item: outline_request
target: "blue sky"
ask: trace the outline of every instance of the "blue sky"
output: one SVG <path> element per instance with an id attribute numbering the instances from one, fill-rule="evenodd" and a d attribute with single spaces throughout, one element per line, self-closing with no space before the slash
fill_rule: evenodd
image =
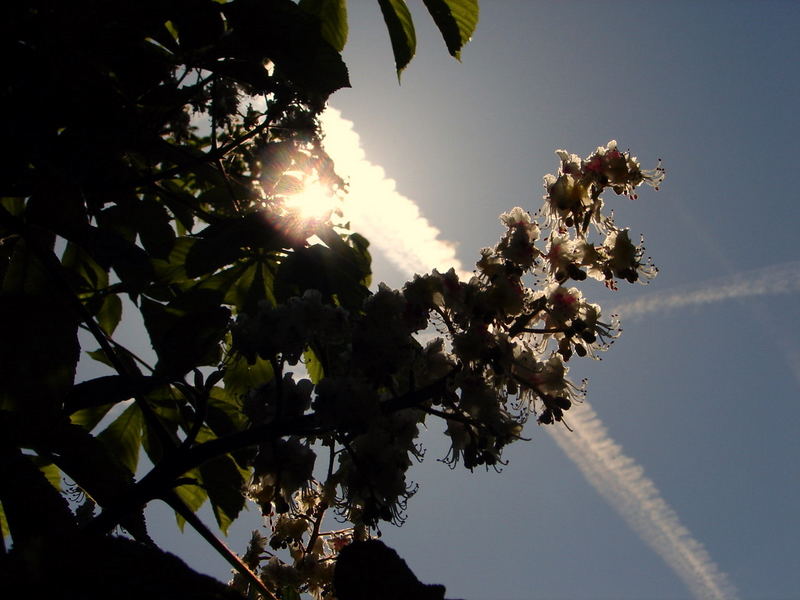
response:
<path id="1" fill-rule="evenodd" d="M 726 598 L 796 598 L 800 587 L 800 522 L 796 513 L 800 492 L 798 293 L 798 190 L 795 180 L 800 121 L 796 113 L 800 98 L 800 3 L 789 1 L 737 2 L 520 2 L 483 0 L 477 32 L 458 63 L 450 59 L 424 10 L 415 10 L 419 51 L 397 86 L 388 39 L 375 2 L 350 2 L 350 39 L 344 53 L 354 88 L 336 93 L 331 102 L 355 128 L 368 161 L 381 166 L 401 194 L 415 203 L 444 240 L 457 243 L 457 257 L 469 271 L 481 247 L 495 244 L 502 230 L 496 216 L 516 205 L 535 211 L 541 203 L 543 175 L 558 168 L 554 150 L 560 147 L 584 156 L 612 138 L 639 157 L 646 168 L 662 158 L 668 174 L 662 191 L 645 190 L 636 203 L 620 197 L 614 204 L 618 223 L 645 234 L 647 248 L 662 272 L 651 284 L 611 293 L 598 285 L 584 287 L 585 293 L 608 309 L 640 300 L 686 299 L 686 304 L 623 317 L 624 334 L 602 361 L 576 361 L 571 374 L 590 378 L 588 399 L 613 440 L 636 462 L 731 586 Z M 421 489 L 408 505 L 408 522 L 402 528 L 384 527 L 384 539 L 404 556 L 423 581 L 447 585 L 448 597 L 471 599 L 683 599 L 699 595 L 622 518 L 543 429 L 531 425 L 527 431 L 532 441 L 511 446 L 503 473 L 451 471 L 437 460 L 447 452 L 437 427 L 426 436 L 427 460 L 410 473 Z M 228 569 L 187 533 L 168 542 L 195 566 L 224 578 Z M 375 278 L 399 287 L 407 275 L 375 249 Z M 229 543 L 240 551 L 254 518 L 239 524 Z M 699 300 L 698 292 L 722 289 L 736 297 Z M 374 197 L 376 212 L 390 200 Z"/>

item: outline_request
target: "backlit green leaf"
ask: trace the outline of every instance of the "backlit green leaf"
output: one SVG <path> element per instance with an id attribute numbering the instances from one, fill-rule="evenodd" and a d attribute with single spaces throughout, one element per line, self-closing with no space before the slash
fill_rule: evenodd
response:
<path id="1" fill-rule="evenodd" d="M 202 478 L 199 469 L 193 469 L 183 475 L 181 479 L 192 480 L 192 483 L 186 483 L 175 488 L 176 493 L 192 512 L 197 512 L 209 497 L 206 491 L 202 486 Z M 175 513 L 178 526 L 182 532 L 184 528 L 185 520 L 177 513 Z"/>
<path id="2" fill-rule="evenodd" d="M 104 288 L 108 286 L 108 275 L 107 270 L 100 266 L 92 257 L 89 253 L 77 245 L 72 243 L 67 243 L 66 247 L 62 256 L 62 264 L 72 275 L 71 279 L 79 290 L 96 290 Z"/>
<path id="3" fill-rule="evenodd" d="M 4 510 L 1 501 L 0 504 L 0 532 L 4 538 L 10 535 L 10 532 Z"/>
<path id="4" fill-rule="evenodd" d="M 111 455 L 116 457 L 119 461 L 131 474 L 135 474 L 138 463 L 142 432 L 143 417 L 140 408 L 135 404 L 131 404 L 123 413 L 102 432 L 96 437 L 103 442 Z"/>
<path id="5" fill-rule="evenodd" d="M 242 430 L 247 426 L 248 421 L 242 409 L 242 399 L 226 392 L 222 387 L 216 387 L 211 390 L 207 408 L 206 422 L 212 431 L 218 436 L 225 436 Z"/>
<path id="6" fill-rule="evenodd" d="M 249 364 L 245 357 L 238 353 L 233 353 L 231 359 L 227 364 L 223 380 L 226 392 L 234 398 L 239 398 L 255 388 L 270 382 L 273 378 L 273 370 L 269 361 L 256 357 L 254 363 Z"/>
<path id="7" fill-rule="evenodd" d="M 11 214 L 17 216 L 21 215 L 24 211 L 25 207 L 25 200 L 21 197 L 2 197 L 0 200 L 0 205 L 7 210 Z"/>
<path id="8" fill-rule="evenodd" d="M 123 309 L 121 300 L 116 294 L 109 294 L 104 299 L 96 316 L 98 323 L 106 334 L 112 335 L 121 319 Z"/>
<path id="9" fill-rule="evenodd" d="M 167 260 L 157 259 L 153 259 L 153 265 L 156 283 L 163 285 L 181 283 L 186 282 L 190 280 L 186 273 L 185 267 L 185 263 L 190 250 L 197 240 L 189 237 L 182 237 L 177 239 Z M 149 289 L 148 295 L 152 295 Z"/>
<path id="10" fill-rule="evenodd" d="M 113 404 L 109 404 L 102 406 L 94 406 L 76 411 L 70 415 L 70 419 L 71 423 L 81 426 L 88 431 L 92 431 L 97 425 L 113 407 Z"/>
<path id="11" fill-rule="evenodd" d="M 44 475 L 47 480 L 55 489 L 60 491 L 62 488 L 62 479 L 61 472 L 53 462 L 40 456 L 29 456 L 30 460 L 35 464 Z"/>
<path id="12" fill-rule="evenodd" d="M 393 51 L 398 80 L 402 71 L 412 59 L 416 50 L 416 39 L 413 21 L 407 6 L 403 0 L 378 0 L 389 34 Z"/>
<path id="13" fill-rule="evenodd" d="M 322 37 L 338 51 L 341 52 L 346 44 L 348 33 L 347 12 L 345 0 L 300 0 L 299 5 L 305 11 L 318 17 L 321 22 L 321 29 Z"/>
<path id="14" fill-rule="evenodd" d="M 478 22 L 479 9 L 477 0 L 423 0 L 424 3 L 441 33 L 450 54 L 460 61 L 460 52 L 463 47 L 471 38 Z"/>
<path id="15" fill-rule="evenodd" d="M 266 301 L 271 304 L 275 303 L 272 288 L 273 275 L 269 263 L 265 257 L 253 257 L 252 259 L 237 263 L 233 267 L 219 271 L 212 276 L 204 279 L 199 285 L 200 288 L 221 291 L 224 295 L 222 302 L 235 307 L 237 313 L 256 314 L 259 302 Z"/>
<path id="16" fill-rule="evenodd" d="M 324 370 L 321 362 L 317 357 L 313 350 L 309 349 L 303 353 L 304 362 L 310 379 L 315 385 L 321 381 L 324 376 Z"/>

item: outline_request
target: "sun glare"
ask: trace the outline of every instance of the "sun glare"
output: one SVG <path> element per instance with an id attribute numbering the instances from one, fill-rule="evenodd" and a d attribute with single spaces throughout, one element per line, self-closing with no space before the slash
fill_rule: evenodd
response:
<path id="1" fill-rule="evenodd" d="M 287 208 L 296 213 L 304 220 L 315 221 L 324 221 L 328 219 L 336 207 L 337 199 L 317 178 L 309 178 L 304 182 L 303 190 L 286 198 L 285 204 Z"/>
<path id="2" fill-rule="evenodd" d="M 401 272 L 409 276 L 436 268 L 444 272 L 453 267 L 461 279 L 468 281 L 472 273 L 463 268 L 458 258 L 455 244 L 441 238 L 441 232 L 428 221 L 417 203 L 398 191 L 395 181 L 388 177 L 384 169 L 368 160 L 358 135 L 353 129 L 353 123 L 343 118 L 338 110 L 329 107 L 322 115 L 321 120 L 324 133 L 323 146 L 333 160 L 337 172 L 347 183 L 347 194 L 342 204 L 343 220 L 350 224 L 352 230 L 362 234 Z"/>

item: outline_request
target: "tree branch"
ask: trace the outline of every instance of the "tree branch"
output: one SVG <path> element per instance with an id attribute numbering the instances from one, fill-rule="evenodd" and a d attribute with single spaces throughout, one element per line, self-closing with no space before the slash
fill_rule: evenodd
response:
<path id="1" fill-rule="evenodd" d="M 186 520 L 204 540 L 216 550 L 232 567 L 246 578 L 257 588 L 259 592 L 269 600 L 279 600 L 266 586 L 263 582 L 223 541 L 219 539 L 185 503 L 178 496 L 172 489 L 163 499 L 173 510 Z"/>
<path id="2" fill-rule="evenodd" d="M 317 437 L 335 431 L 338 423 L 321 423 L 316 412 L 289 419 L 260 424 L 249 429 L 191 447 L 178 449 L 158 464 L 113 505 L 108 505 L 86 528 L 98 532 L 109 532 L 130 512 L 138 510 L 152 500 L 163 496 L 164 490 L 171 489 L 180 476 L 212 459 L 280 437 L 291 436 Z M 454 370 L 433 383 L 382 403 L 381 408 L 387 414 L 410 408 L 419 408 L 427 401 L 444 393 L 448 380 L 456 371 Z"/>

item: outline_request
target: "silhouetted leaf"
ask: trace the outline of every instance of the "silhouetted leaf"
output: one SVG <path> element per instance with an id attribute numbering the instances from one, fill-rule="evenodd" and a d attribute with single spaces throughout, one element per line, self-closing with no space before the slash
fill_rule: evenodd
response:
<path id="1" fill-rule="evenodd" d="M 0 388 L 0 406 L 6 410 L 17 409 L 26 412 L 32 418 L 40 418 L 48 411 L 54 416 L 59 410 L 66 394 L 73 384 L 79 354 L 78 335 L 78 317 L 64 290 L 43 266 L 26 242 L 20 240 L 15 243 L 12 257 L 1 285 L 0 304 L 0 338 L 4 341 L 0 346 L 0 374 L 3 384 Z"/>
<path id="2" fill-rule="evenodd" d="M 73 518 L 66 501 L 58 491 L 60 480 L 53 482 L 52 477 L 59 469 L 42 468 L 52 464 L 40 457 L 22 453 L 19 448 L 14 448 L 9 444 L 4 444 L 3 461 L 3 516 L 8 520 L 3 524 L 13 536 L 14 549 L 25 548 L 30 552 L 32 540 L 42 538 L 52 531 L 70 530 L 73 523 Z M 5 441 L 11 436 L 7 427 L 12 424 L 5 421 L 2 425 L 2 437 Z M 9 563 L 4 559 L 3 570 L 4 579 L 9 578 Z M 8 559 L 5 550 L 3 558 Z"/>
<path id="3" fill-rule="evenodd" d="M 187 232 L 192 230 L 194 223 L 194 214 L 193 210 L 198 204 L 197 198 L 183 187 L 185 183 L 178 181 L 169 180 L 161 182 L 161 186 L 166 189 L 168 193 L 161 194 L 160 198 L 166 207 L 170 210 L 177 220 L 177 224 Z M 179 228 L 179 233 L 184 234 L 182 233 Z"/>
<path id="4" fill-rule="evenodd" d="M 45 451 L 52 454 L 57 465 L 63 472 L 99 504 L 104 505 L 118 499 L 133 483 L 133 476 L 129 468 L 125 466 L 106 444 L 80 426 L 61 422 L 49 424 L 46 435 L 39 442 Z M 122 522 L 123 527 L 140 540 L 147 535 L 143 515 L 132 512 Z M 122 446 L 133 447 L 128 443 L 121 443 Z M 109 439 L 117 436 L 109 434 Z M 128 433 L 123 431 L 122 438 Z M 134 436 L 136 430 L 134 418 Z M 115 441 L 120 446 L 120 439 Z"/>
<path id="5" fill-rule="evenodd" d="M 226 534 L 229 526 L 237 517 L 245 505 L 243 490 L 244 486 L 249 478 L 249 474 L 245 469 L 240 469 L 230 455 L 224 455 L 207 462 L 199 467 L 200 480 L 211 503 L 213 513 L 221 530 Z M 196 439 L 199 444 L 215 439 L 217 437 L 208 427 L 202 427 Z"/>
<path id="6" fill-rule="evenodd" d="M 28 200 L 26 204 L 25 217 L 26 222 L 42 228 L 54 231 L 66 239 L 70 239 L 86 227 L 86 208 L 84 196 L 72 187 L 53 187 L 53 182 L 42 182 Z"/>
<path id="7" fill-rule="evenodd" d="M 145 394 L 156 387 L 163 384 L 163 380 L 149 376 L 112 375 L 100 377 L 79 383 L 73 387 L 65 403 L 65 412 L 69 414 L 82 409 L 113 404 L 130 399 L 135 396 Z"/>
<path id="8" fill-rule="evenodd" d="M 220 227 L 206 233 L 205 237 L 199 239 L 190 249 L 185 265 L 187 277 L 197 277 L 204 274 L 213 273 L 219 269 L 234 262 L 244 256 L 243 245 L 246 243 L 242 236 L 242 232 L 232 224 L 226 227 Z"/>
<path id="9" fill-rule="evenodd" d="M 137 205 L 136 218 L 136 226 L 143 248 L 155 258 L 165 258 L 169 256 L 175 242 L 176 236 L 171 224 L 171 218 L 164 207 L 149 196 L 145 196 Z"/>
<path id="10" fill-rule="evenodd" d="M 105 268 L 112 267 L 130 292 L 137 292 L 143 290 L 153 277 L 153 268 L 148 255 L 143 249 L 130 242 L 115 232 L 107 229 L 90 227 L 76 242 L 86 249 L 99 264 Z"/>
<path id="11" fill-rule="evenodd" d="M 414 27 L 411 15 L 404 0 L 378 0 L 391 40 L 398 80 L 402 71 L 410 62 L 416 52 L 416 40 Z"/>
<path id="12" fill-rule="evenodd" d="M 290 246 L 290 240 L 269 223 L 260 213 L 252 213 L 243 217 L 227 219 L 209 226 L 200 233 L 197 242 L 190 248 L 186 258 L 186 272 L 189 277 L 194 277 L 215 271 L 234 262 L 246 254 L 244 248 L 254 248 L 266 250 L 275 250 Z"/>
<path id="13" fill-rule="evenodd" d="M 347 69 L 336 49 L 323 38 L 318 20 L 289 0 L 266 2 L 255 0 L 238 0 L 223 5 L 223 10 L 232 31 L 230 42 L 240 54 L 260 58 L 269 57 L 275 64 L 280 73 L 299 88 L 317 97 L 321 104 L 331 93 L 340 88 L 349 86 Z M 292 43 L 302 38 L 303 44 Z"/>
<path id="14" fill-rule="evenodd" d="M 136 227 L 136 212 L 139 199 L 137 195 L 126 195 L 110 206 L 105 208 L 97 214 L 96 218 L 98 227 L 112 230 L 129 242 L 135 243 L 137 234 Z"/>
<path id="15" fill-rule="evenodd" d="M 246 504 L 242 490 L 246 480 L 233 459 L 226 455 L 204 463 L 200 468 L 205 489 L 208 494 L 216 520 L 221 530 L 226 534 L 229 526 L 237 517 Z"/>
<path id="16" fill-rule="evenodd" d="M 218 3 L 208 0 L 177 3 L 171 20 L 177 34 L 181 50 L 185 51 L 198 50 L 217 44 L 225 31 L 224 23 L 221 16 Z"/>
<path id="17" fill-rule="evenodd" d="M 365 298 L 371 293 L 363 284 L 364 274 L 354 260 L 349 248 L 343 252 L 317 244 L 306 248 L 297 249 L 284 260 L 279 267 L 275 284 L 275 295 L 282 302 L 293 296 L 301 296 L 307 289 L 318 289 L 329 302 L 337 302 L 347 310 L 359 310 Z"/>
<path id="18" fill-rule="evenodd" d="M 141 310 L 145 325 L 150 336 L 152 346 L 159 358 L 154 373 L 161 375 L 181 376 L 196 366 L 215 364 L 220 358 L 220 343 L 228 325 L 230 310 L 215 303 L 197 304 L 189 309 L 174 305 L 163 305 L 142 297 Z"/>
<path id="19" fill-rule="evenodd" d="M 211 205 L 215 211 L 224 214 L 232 214 L 236 212 L 236 207 L 237 203 L 247 200 L 251 195 L 252 191 L 244 187 L 235 185 L 230 181 L 225 181 L 220 184 L 209 189 L 200 194 L 196 201 L 198 205 Z"/>

